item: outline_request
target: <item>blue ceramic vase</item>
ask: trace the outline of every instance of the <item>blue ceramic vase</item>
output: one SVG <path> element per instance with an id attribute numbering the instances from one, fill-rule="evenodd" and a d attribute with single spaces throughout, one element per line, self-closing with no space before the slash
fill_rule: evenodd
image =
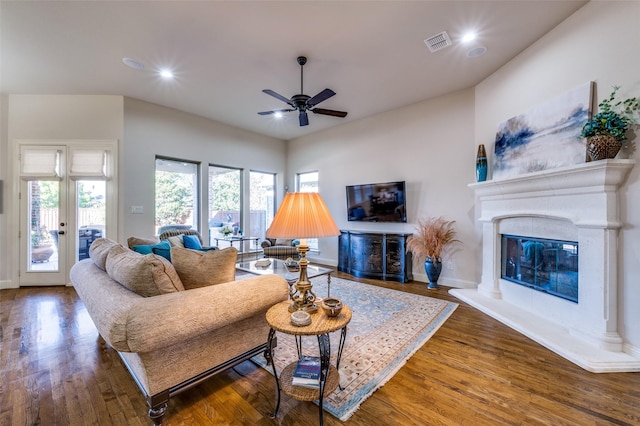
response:
<path id="1" fill-rule="evenodd" d="M 481 182 L 486 181 L 487 177 L 487 168 L 488 170 L 487 157 L 486 152 L 484 144 L 479 144 L 476 160 L 476 176 L 477 182 Z"/>
<path id="2" fill-rule="evenodd" d="M 424 264 L 426 274 L 429 280 L 428 287 L 430 289 L 439 289 L 439 285 L 437 283 L 442 270 L 442 263 L 440 259 L 427 258 Z"/>

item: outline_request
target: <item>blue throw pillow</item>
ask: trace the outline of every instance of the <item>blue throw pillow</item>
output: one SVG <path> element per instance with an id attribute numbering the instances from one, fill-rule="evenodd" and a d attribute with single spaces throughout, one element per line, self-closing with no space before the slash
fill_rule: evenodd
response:
<path id="1" fill-rule="evenodd" d="M 152 252 L 157 255 L 161 256 L 168 260 L 170 263 L 171 261 L 171 257 L 170 253 L 171 251 L 170 247 L 152 247 Z"/>
<path id="2" fill-rule="evenodd" d="M 132 249 L 137 252 L 144 255 L 153 253 L 153 248 L 165 248 L 170 249 L 170 244 L 168 240 L 165 240 L 155 245 L 143 245 L 133 246 Z"/>
<path id="3" fill-rule="evenodd" d="M 196 235 L 183 235 L 183 241 L 185 248 L 198 250 L 202 249 L 202 246 L 199 239 Z"/>

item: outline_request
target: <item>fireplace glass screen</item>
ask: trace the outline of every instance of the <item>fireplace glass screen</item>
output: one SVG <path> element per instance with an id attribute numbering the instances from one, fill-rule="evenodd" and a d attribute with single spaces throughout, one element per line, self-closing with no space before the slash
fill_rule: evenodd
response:
<path id="1" fill-rule="evenodd" d="M 502 242 L 501 246 L 502 254 L 501 277 L 506 280 L 578 303 L 578 242 L 553 240 L 509 235 L 502 235 Z"/>

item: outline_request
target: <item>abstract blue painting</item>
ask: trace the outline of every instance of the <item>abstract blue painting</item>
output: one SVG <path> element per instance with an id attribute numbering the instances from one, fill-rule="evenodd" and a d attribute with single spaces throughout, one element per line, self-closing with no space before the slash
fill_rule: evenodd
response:
<path id="1" fill-rule="evenodd" d="M 590 117 L 593 82 L 590 82 L 537 106 L 526 113 L 513 117 L 500 124 L 496 133 L 492 179 L 502 179 L 538 171 L 556 168 L 585 162 L 585 142 L 579 138 L 582 127 Z"/>

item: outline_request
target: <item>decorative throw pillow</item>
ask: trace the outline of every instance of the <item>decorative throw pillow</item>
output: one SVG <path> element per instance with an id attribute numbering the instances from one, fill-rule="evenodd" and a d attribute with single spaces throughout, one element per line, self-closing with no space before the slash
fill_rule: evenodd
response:
<path id="1" fill-rule="evenodd" d="M 171 247 L 179 247 L 184 248 L 183 238 L 184 234 L 179 234 L 181 235 L 173 236 L 166 239 L 170 242 Z"/>
<path id="2" fill-rule="evenodd" d="M 138 245 L 131 247 L 134 251 L 144 255 L 147 254 L 152 254 L 155 247 L 160 248 L 170 249 L 170 243 L 166 240 L 165 240 L 153 245 Z"/>
<path id="3" fill-rule="evenodd" d="M 154 245 L 159 243 L 161 241 L 156 237 L 152 237 L 148 238 L 138 237 L 132 236 L 127 239 L 127 246 L 132 249 L 134 246 L 145 245 Z"/>
<path id="4" fill-rule="evenodd" d="M 163 258 L 154 254 L 142 255 L 122 247 L 122 252 L 118 247 L 114 247 L 107 257 L 106 266 L 106 271 L 111 278 L 130 290 L 144 297 L 156 296 L 162 294 L 175 292 L 185 290 L 176 271 L 170 262 Z"/>
<path id="5" fill-rule="evenodd" d="M 106 263 L 107 257 L 110 251 L 116 246 L 122 246 L 121 244 L 115 241 L 105 238 L 99 238 L 94 240 L 89 249 L 89 256 L 100 269 L 106 270 Z"/>
<path id="6" fill-rule="evenodd" d="M 171 247 L 171 256 L 172 262 L 185 289 L 190 289 L 208 286 L 210 285 L 234 281 L 237 256 L 237 249 L 233 247 L 229 247 L 221 250 L 203 251 L 199 251 L 176 247 Z"/>
<path id="7" fill-rule="evenodd" d="M 292 239 L 276 239 L 275 244 L 275 245 L 280 246 L 284 245 L 285 246 L 292 246 Z"/>
<path id="8" fill-rule="evenodd" d="M 185 235 L 187 234 L 183 235 L 183 243 L 185 248 L 198 250 L 202 249 L 202 246 L 198 237 L 199 236 L 193 235 Z"/>
<path id="9" fill-rule="evenodd" d="M 152 249 L 153 254 L 155 254 L 161 256 L 171 262 L 170 250 L 170 246 L 168 247 L 162 247 L 154 246 Z"/>

